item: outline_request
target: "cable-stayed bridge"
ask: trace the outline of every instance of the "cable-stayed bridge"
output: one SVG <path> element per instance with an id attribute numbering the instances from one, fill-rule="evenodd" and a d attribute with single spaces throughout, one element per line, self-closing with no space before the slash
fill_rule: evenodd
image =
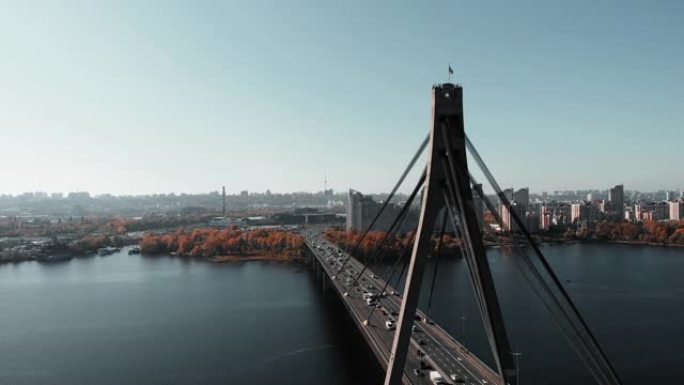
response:
<path id="1" fill-rule="evenodd" d="M 458 85 L 448 83 L 433 87 L 433 123 L 427 139 L 423 142 L 369 226 L 349 252 L 340 249 L 326 239 L 322 229 L 311 228 L 303 230 L 315 270 L 321 274 L 324 285 L 336 291 L 382 367 L 386 370 L 385 385 L 412 384 L 487 384 L 518 385 L 516 353 L 512 351 L 486 254 L 483 238 L 484 231 L 514 252 L 512 257 L 520 271 L 529 283 L 597 384 L 614 385 L 622 384 L 608 359 L 517 213 L 465 133 L 463 119 L 463 89 Z M 494 367 L 490 368 L 417 308 L 426 263 L 429 256 L 434 257 L 438 263 L 447 223 L 460 242 L 459 251 L 467 263 L 474 294 L 492 353 Z M 387 279 L 379 278 L 369 260 L 362 264 L 354 255 L 416 163 L 427 148 L 427 163 L 414 189 L 376 248 L 380 251 L 401 226 L 412 203 L 420 196 L 420 217 L 415 234 L 404 243 Z M 507 208 L 516 230 L 489 232 L 478 220 L 473 203 L 474 195 L 484 203 L 500 225 L 505 228 L 493 204 L 475 179 L 468 166 L 469 153 L 503 206 Z M 397 284 L 405 273 L 405 284 L 401 293 L 389 284 L 395 277 Z M 433 275 L 430 300 L 434 290 Z"/>

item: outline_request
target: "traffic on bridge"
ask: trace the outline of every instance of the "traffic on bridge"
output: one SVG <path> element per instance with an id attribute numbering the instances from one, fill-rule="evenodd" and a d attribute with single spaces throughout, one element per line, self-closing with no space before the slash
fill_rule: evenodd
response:
<path id="1" fill-rule="evenodd" d="M 384 280 L 366 268 L 357 281 L 357 276 L 364 268 L 360 262 L 333 244 L 326 240 L 320 228 L 312 228 L 302 232 L 315 259 L 344 303 L 382 366 L 386 368 L 396 328 L 396 321 L 401 305 L 401 294 L 392 287 L 387 286 Z M 500 377 L 492 370 L 431 320 L 422 311 L 417 311 L 412 329 L 412 337 L 404 373 L 404 383 L 419 384 L 431 383 L 436 384 L 503 384 Z"/>

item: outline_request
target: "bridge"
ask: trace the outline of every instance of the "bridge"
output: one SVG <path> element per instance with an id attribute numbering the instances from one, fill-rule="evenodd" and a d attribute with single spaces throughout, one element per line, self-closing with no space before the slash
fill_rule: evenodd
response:
<path id="1" fill-rule="evenodd" d="M 313 256 L 314 268 L 321 273 L 325 285 L 330 285 L 340 297 L 382 367 L 387 368 L 398 315 L 401 305 L 400 293 L 388 284 L 384 280 L 367 269 L 357 260 L 325 239 L 320 228 L 304 231 L 305 240 Z M 424 376 L 432 370 L 439 372 L 448 383 L 485 384 L 503 384 L 498 375 L 440 327 L 428 318 L 422 311 L 418 310 L 414 319 L 411 339 L 403 383 L 414 384 L 425 383 Z M 369 304 L 367 299 L 371 293 L 377 295 L 377 299 Z M 341 273 L 336 273 L 346 259 L 346 265 Z M 361 273 L 357 286 L 353 284 L 355 278 Z M 341 275 L 342 279 L 328 279 Z"/>
<path id="2" fill-rule="evenodd" d="M 472 143 L 465 134 L 463 119 L 463 90 L 461 86 L 448 83 L 433 87 L 433 123 L 427 139 L 422 143 L 371 223 L 351 249 L 344 250 L 327 240 L 322 228 L 307 228 L 302 231 L 311 254 L 313 267 L 322 276 L 322 284 L 336 292 L 380 364 L 386 370 L 385 385 L 414 384 L 478 384 L 518 385 L 518 370 L 515 355 L 511 348 L 486 254 L 483 238 L 484 233 L 514 251 L 512 258 L 597 384 L 617 385 L 621 383 L 610 362 L 529 232 Z M 426 263 L 429 255 L 439 257 L 447 223 L 460 242 L 459 251 L 467 263 L 470 279 L 495 363 L 492 369 L 417 308 Z M 420 216 L 416 232 L 395 262 L 389 277 L 385 280 L 377 275 L 368 263 L 364 264 L 354 256 L 359 246 L 372 229 L 426 148 L 427 163 L 415 187 L 383 238 L 375 247 L 380 250 L 387 239 L 396 233 L 401 226 L 412 203 L 420 196 Z M 476 180 L 468 166 L 468 153 L 475 162 L 499 200 L 509 213 L 511 226 L 507 230 L 495 207 Z M 474 209 L 474 197 L 481 200 L 504 230 L 495 232 L 480 223 Z M 410 251 L 410 259 L 403 264 L 406 269 L 405 283 L 401 292 L 390 285 L 395 269 Z"/>

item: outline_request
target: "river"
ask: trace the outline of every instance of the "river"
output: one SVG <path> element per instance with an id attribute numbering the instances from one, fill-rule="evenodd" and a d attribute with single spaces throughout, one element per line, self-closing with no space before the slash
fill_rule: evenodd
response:
<path id="1" fill-rule="evenodd" d="M 324 292 L 307 265 L 260 262 L 218 264 L 167 257 L 130 256 L 124 251 L 109 256 L 84 258 L 49 264 L 34 262 L 0 265 L 0 384 L 307 384 L 322 383 L 371 385 L 381 381 L 382 373 L 333 292 Z M 679 366 L 684 362 L 681 326 L 684 322 L 684 250 L 620 245 L 579 245 L 548 246 L 543 249 L 614 364 L 625 384 L 679 384 Z M 589 383 L 580 362 L 574 357 L 548 316 L 506 256 L 497 250 L 490 250 L 490 259 L 513 347 L 520 352 L 520 383 L 528 385 Z M 487 349 L 462 259 L 441 261 L 431 312 L 433 318 L 477 354 L 487 357 Z M 425 289 L 421 307 L 426 308 L 428 293 Z"/>

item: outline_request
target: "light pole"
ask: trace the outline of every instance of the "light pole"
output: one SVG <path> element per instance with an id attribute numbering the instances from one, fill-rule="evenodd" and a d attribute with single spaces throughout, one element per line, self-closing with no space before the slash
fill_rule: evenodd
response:
<path id="1" fill-rule="evenodd" d="M 522 354 L 521 352 L 517 351 L 515 352 L 511 352 L 512 356 L 514 357 L 514 361 L 516 370 L 516 385 L 519 385 L 519 374 L 520 370 L 519 363 L 519 358 Z"/>
<path id="2" fill-rule="evenodd" d="M 466 339 L 466 328 L 465 328 L 467 316 L 463 315 L 459 318 L 462 320 L 462 333 L 463 345 L 466 350 L 467 350 Z"/>

